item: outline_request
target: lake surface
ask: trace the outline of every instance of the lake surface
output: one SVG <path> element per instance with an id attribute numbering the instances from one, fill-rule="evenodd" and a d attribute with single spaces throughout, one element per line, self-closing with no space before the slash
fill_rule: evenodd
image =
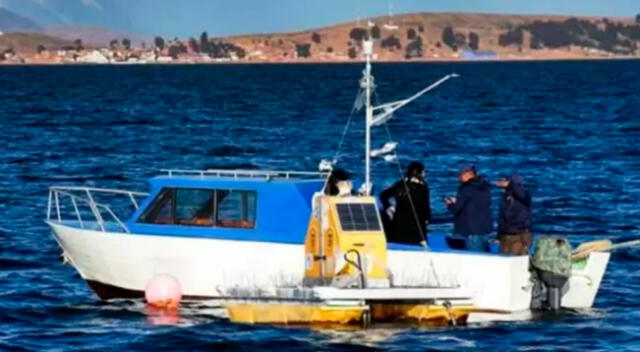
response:
<path id="1" fill-rule="evenodd" d="M 48 186 L 58 184 L 146 190 L 146 180 L 162 168 L 242 168 L 316 170 L 319 160 L 333 158 L 352 107 L 362 67 L 358 65 L 226 65 L 210 66 L 0 67 L 0 351 L 67 351 L 250 350 L 310 351 L 323 350 L 445 350 L 450 351 L 541 350 L 640 351 L 640 251 L 625 251 L 614 254 L 593 310 L 541 317 L 531 321 L 436 329 L 380 327 L 362 331 L 320 331 L 308 329 L 241 326 L 214 318 L 209 309 L 196 302 L 182 307 L 176 325 L 155 325 L 141 301 L 100 302 L 70 266 L 62 265 L 60 251 L 44 223 Z M 380 146 L 390 138 L 398 142 L 401 165 L 415 159 L 426 163 L 436 216 L 446 215 L 440 199 L 455 192 L 460 164 L 473 161 L 491 181 L 515 171 L 523 175 L 534 195 L 535 234 L 567 235 L 573 243 L 604 237 L 640 236 L 640 61 L 595 61 L 591 62 L 387 64 L 373 66 L 380 103 L 407 97 L 445 74 L 455 72 L 463 75 L 402 110 L 384 127 L 374 129 L 374 146 Z M 361 178 L 363 166 L 363 113 L 354 116 L 339 155 L 340 165 Z M 373 161 L 375 189 L 379 191 L 399 178 L 397 165 L 377 160 Z M 451 231 L 451 224 L 432 226 L 431 231 Z M 500 193 L 493 190 L 495 212 Z"/>

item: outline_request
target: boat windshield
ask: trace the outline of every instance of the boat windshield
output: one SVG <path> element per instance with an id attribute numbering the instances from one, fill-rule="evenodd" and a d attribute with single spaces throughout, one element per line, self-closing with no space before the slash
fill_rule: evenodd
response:
<path id="1" fill-rule="evenodd" d="M 140 223 L 163 225 L 176 225 L 233 228 L 254 229 L 256 222 L 257 195 L 255 191 L 237 190 L 223 190 L 188 188 L 163 188 L 161 191 L 138 219 Z"/>

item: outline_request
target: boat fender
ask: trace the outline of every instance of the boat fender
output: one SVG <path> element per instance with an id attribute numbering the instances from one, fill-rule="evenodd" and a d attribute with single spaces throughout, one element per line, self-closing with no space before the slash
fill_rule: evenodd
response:
<path id="1" fill-rule="evenodd" d="M 173 276 L 166 274 L 161 274 L 155 276 L 150 280 L 145 289 L 145 298 L 148 304 L 153 307 L 171 310 L 172 309 L 177 309 L 182 299 L 182 293 L 180 283 Z"/>

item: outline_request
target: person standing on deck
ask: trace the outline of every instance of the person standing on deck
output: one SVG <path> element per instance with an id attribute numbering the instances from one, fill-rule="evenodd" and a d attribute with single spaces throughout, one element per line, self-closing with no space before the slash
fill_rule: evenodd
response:
<path id="1" fill-rule="evenodd" d="M 426 246 L 427 226 L 431 216 L 429 188 L 425 179 L 425 169 L 422 163 L 415 161 L 409 164 L 405 177 L 383 191 L 380 195 L 380 200 L 383 206 L 383 215 L 393 211 L 393 216 L 390 220 L 387 237 L 389 242 L 420 245 Z M 395 212 L 391 206 L 390 198 L 395 198 Z"/>
<path id="2" fill-rule="evenodd" d="M 531 195 L 525 187 L 523 179 L 520 175 L 514 174 L 507 178 L 496 182 L 496 185 L 504 189 L 504 194 L 500 206 L 498 225 L 498 237 L 500 244 L 500 252 L 504 254 L 521 255 L 529 254 L 528 253 L 532 243 L 532 237 L 531 228 L 532 224 L 531 215 L 531 209 L 532 199 Z"/>
<path id="3" fill-rule="evenodd" d="M 445 204 L 454 217 L 454 234 L 464 238 L 466 249 L 477 251 L 487 251 L 488 247 L 488 235 L 492 232 L 493 228 L 491 213 L 491 206 L 490 185 L 485 179 L 477 175 L 476 167 L 473 165 L 467 165 L 462 168 L 459 174 L 460 185 L 456 197 L 446 197 L 444 200 Z"/>
<path id="4" fill-rule="evenodd" d="M 342 169 L 337 168 L 332 170 L 329 176 L 325 186 L 324 191 L 325 195 L 334 196 L 341 195 L 341 189 L 340 185 L 348 181 L 350 177 L 349 173 Z"/>

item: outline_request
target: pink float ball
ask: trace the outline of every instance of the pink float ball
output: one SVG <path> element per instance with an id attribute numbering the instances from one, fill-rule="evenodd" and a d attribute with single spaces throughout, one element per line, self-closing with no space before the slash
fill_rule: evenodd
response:
<path id="1" fill-rule="evenodd" d="M 180 285 L 177 279 L 167 274 L 161 274 L 153 277 L 146 286 L 145 293 L 145 299 L 149 305 L 160 308 L 173 309 L 177 308 L 182 298 L 182 293 Z"/>

